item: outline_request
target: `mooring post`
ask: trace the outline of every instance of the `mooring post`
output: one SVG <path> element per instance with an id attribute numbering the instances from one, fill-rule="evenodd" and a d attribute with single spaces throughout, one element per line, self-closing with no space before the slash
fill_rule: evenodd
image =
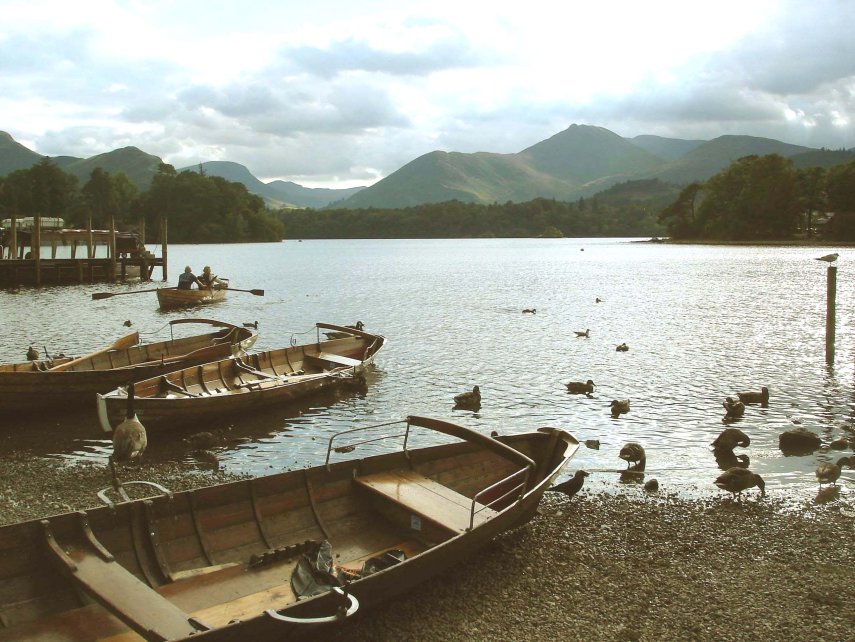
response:
<path id="1" fill-rule="evenodd" d="M 41 250 L 41 216 L 36 214 L 33 218 L 33 227 L 31 233 L 30 252 L 34 260 L 35 282 L 37 286 L 41 286 L 42 282 L 40 248 Z"/>
<path id="2" fill-rule="evenodd" d="M 167 216 L 162 215 L 160 221 L 160 233 L 162 246 L 161 250 L 162 256 L 162 277 L 163 281 L 168 281 L 168 240 L 167 236 L 168 228 L 168 221 Z"/>
<path id="3" fill-rule="evenodd" d="M 833 365 L 835 353 L 836 304 L 836 285 L 837 267 L 830 265 L 827 269 L 827 302 L 826 325 L 826 364 Z"/>

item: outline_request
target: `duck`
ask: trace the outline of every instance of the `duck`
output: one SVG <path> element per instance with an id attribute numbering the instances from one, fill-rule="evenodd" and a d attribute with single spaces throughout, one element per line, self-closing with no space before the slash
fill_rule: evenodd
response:
<path id="1" fill-rule="evenodd" d="M 755 391 L 750 391 L 737 393 L 737 396 L 743 404 L 751 404 L 755 403 L 760 404 L 764 407 L 768 405 L 769 397 L 769 391 L 767 387 L 763 386 L 759 392 Z"/>
<path id="2" fill-rule="evenodd" d="M 596 297 L 595 302 L 598 303 L 604 302 L 604 300 L 598 297 Z"/>
<path id="3" fill-rule="evenodd" d="M 727 450 L 731 451 L 736 447 L 748 447 L 750 444 L 750 438 L 741 430 L 734 428 L 725 428 L 711 444 L 717 450 Z"/>
<path id="4" fill-rule="evenodd" d="M 626 343 L 622 343 L 616 347 L 616 351 L 620 352 L 624 352 L 629 351 L 629 347 Z"/>
<path id="5" fill-rule="evenodd" d="M 765 482 L 759 475 L 752 472 L 749 469 L 740 467 L 732 467 L 717 477 L 714 483 L 718 487 L 732 493 L 734 500 L 738 497 L 741 499 L 742 492 L 755 486 L 760 489 L 761 496 L 765 496 Z"/>
<path id="6" fill-rule="evenodd" d="M 365 326 L 363 322 L 359 319 L 355 324 L 351 325 L 346 325 L 345 327 L 358 330 L 360 331 L 364 330 Z"/>
<path id="7" fill-rule="evenodd" d="M 574 331 L 576 335 L 577 338 L 583 337 L 585 338 L 589 338 L 589 329 L 584 330 L 586 331 Z"/>
<path id="8" fill-rule="evenodd" d="M 39 359 L 40 355 L 39 351 L 34 345 L 30 345 L 26 353 L 27 359 L 31 361 L 35 361 Z"/>
<path id="9" fill-rule="evenodd" d="M 481 399 L 480 388 L 476 384 L 471 392 L 466 392 L 454 396 L 455 407 L 460 408 L 477 410 L 481 405 Z"/>
<path id="10" fill-rule="evenodd" d="M 124 462 L 139 461 L 147 446 L 147 435 L 144 427 L 134 412 L 134 384 L 130 384 L 128 388 L 128 397 L 126 417 L 113 431 L 113 452 L 110 456 L 111 467 L 117 462 Z"/>
<path id="11" fill-rule="evenodd" d="M 566 481 L 548 488 L 547 491 L 562 492 L 570 499 L 580 491 L 584 483 L 585 477 L 589 476 L 589 473 L 583 470 L 577 470 L 572 478 Z"/>
<path id="12" fill-rule="evenodd" d="M 593 393 L 594 383 L 590 378 L 585 382 L 574 381 L 566 383 L 566 386 L 569 393 L 575 393 L 589 394 Z"/>
<path id="13" fill-rule="evenodd" d="M 734 399 L 731 397 L 727 397 L 723 403 L 723 407 L 726 409 L 726 418 L 733 419 L 740 418 L 744 415 L 745 409 L 745 404 L 738 399 Z"/>
<path id="14" fill-rule="evenodd" d="M 133 326 L 133 322 L 131 320 L 127 320 L 123 322 L 123 326 L 127 327 L 131 327 Z"/>
<path id="15" fill-rule="evenodd" d="M 715 449 L 713 453 L 718 468 L 724 471 L 735 467 L 746 468 L 750 468 L 750 457 L 744 453 L 737 455 L 731 450 L 721 449 Z"/>
<path id="16" fill-rule="evenodd" d="M 841 457 L 836 463 L 826 462 L 820 463 L 815 472 L 820 488 L 823 483 L 836 485 L 837 480 L 840 476 L 842 467 L 845 466 L 852 468 L 852 461 L 850 457 Z"/>
<path id="17" fill-rule="evenodd" d="M 635 442 L 628 442 L 620 449 L 619 457 L 627 462 L 627 469 L 631 469 L 637 471 L 644 471 L 646 464 L 646 456 L 645 449 L 639 444 Z"/>
<path id="18" fill-rule="evenodd" d="M 258 322 L 257 320 L 253 322 L 245 322 L 241 325 L 246 328 L 249 328 L 258 329 Z"/>
<path id="19" fill-rule="evenodd" d="M 623 400 L 612 400 L 610 405 L 612 417 L 616 418 L 623 414 L 628 413 L 630 409 L 630 399 L 625 399 Z"/>
<path id="20" fill-rule="evenodd" d="M 524 309 L 523 308 L 522 313 L 527 314 L 536 314 L 536 309 L 532 308 L 530 309 Z"/>

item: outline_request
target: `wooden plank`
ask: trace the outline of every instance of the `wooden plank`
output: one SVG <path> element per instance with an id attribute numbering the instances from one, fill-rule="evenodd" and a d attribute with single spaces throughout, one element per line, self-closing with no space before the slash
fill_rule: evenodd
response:
<path id="1" fill-rule="evenodd" d="M 465 532 L 469 528 L 472 500 L 414 471 L 398 470 L 357 477 L 355 483 L 391 501 L 395 504 L 418 515 L 457 533 Z M 476 503 L 475 508 L 474 526 L 479 525 L 496 515 L 496 511 Z"/>
<path id="2" fill-rule="evenodd" d="M 361 360 L 336 354 L 324 352 L 320 352 L 312 357 L 318 359 L 343 366 L 352 367 L 363 365 Z"/>

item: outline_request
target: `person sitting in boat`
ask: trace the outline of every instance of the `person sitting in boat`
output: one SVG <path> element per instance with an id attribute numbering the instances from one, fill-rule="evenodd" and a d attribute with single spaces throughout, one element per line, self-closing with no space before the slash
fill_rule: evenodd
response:
<path id="1" fill-rule="evenodd" d="M 200 287 L 211 289 L 218 287 L 221 283 L 217 275 L 213 275 L 210 266 L 205 266 L 203 269 L 203 273 L 198 277 L 201 284 Z"/>
<path id="2" fill-rule="evenodd" d="M 201 290 L 205 287 L 202 283 L 193 273 L 191 266 L 187 265 L 185 268 L 183 273 L 179 275 L 177 289 L 185 289 L 187 290 L 192 289 L 192 285 L 195 283 Z"/>

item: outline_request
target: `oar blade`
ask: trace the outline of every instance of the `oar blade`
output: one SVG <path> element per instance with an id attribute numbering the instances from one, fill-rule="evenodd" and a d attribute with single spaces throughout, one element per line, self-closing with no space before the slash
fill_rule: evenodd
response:
<path id="1" fill-rule="evenodd" d="M 254 295 L 257 296 L 264 296 L 265 293 L 263 289 L 253 289 L 249 291 Z"/>
<path id="2" fill-rule="evenodd" d="M 99 293 L 94 293 L 90 296 L 92 296 L 92 300 L 99 300 L 109 298 L 115 295 L 114 294 L 114 293 L 105 292 L 101 292 Z"/>

